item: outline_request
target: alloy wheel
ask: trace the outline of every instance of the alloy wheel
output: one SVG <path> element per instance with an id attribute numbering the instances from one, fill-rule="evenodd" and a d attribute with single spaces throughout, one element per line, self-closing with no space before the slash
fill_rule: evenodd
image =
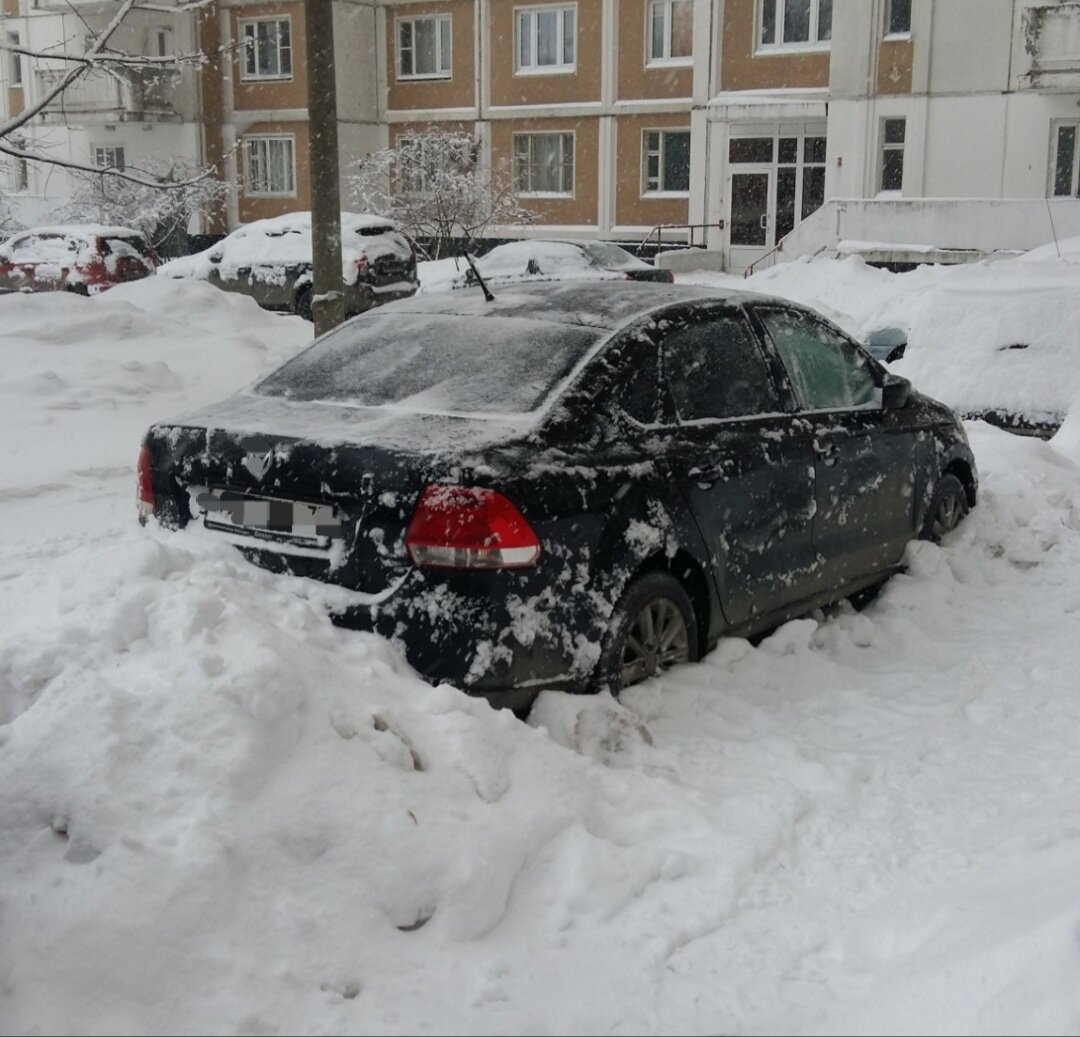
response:
<path id="1" fill-rule="evenodd" d="M 932 530 L 934 539 L 939 540 L 956 527 L 964 516 L 964 505 L 955 494 L 947 493 L 941 500 L 934 518 Z"/>
<path id="2" fill-rule="evenodd" d="M 688 662 L 690 658 L 689 637 L 685 619 L 679 607 L 667 597 L 659 597 L 646 602 L 630 626 L 623 651 L 621 667 L 621 686 L 626 687 L 641 682 L 675 665 Z"/>

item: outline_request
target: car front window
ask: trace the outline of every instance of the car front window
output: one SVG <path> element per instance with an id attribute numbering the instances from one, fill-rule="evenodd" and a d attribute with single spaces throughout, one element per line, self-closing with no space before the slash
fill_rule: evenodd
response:
<path id="1" fill-rule="evenodd" d="M 866 357 L 847 340 L 808 314 L 784 310 L 758 310 L 759 315 L 786 368 L 801 407 L 808 411 L 881 408 L 881 393 Z"/>

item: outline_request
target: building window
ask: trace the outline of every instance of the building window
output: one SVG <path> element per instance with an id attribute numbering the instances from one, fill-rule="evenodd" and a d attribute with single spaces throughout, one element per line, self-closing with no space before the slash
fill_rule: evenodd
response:
<path id="1" fill-rule="evenodd" d="M 685 193 L 689 192 L 690 166 L 690 131 L 645 131 L 644 136 L 644 194 L 669 193 Z"/>
<path id="2" fill-rule="evenodd" d="M 784 47 L 793 48 L 802 48 L 827 45 L 831 38 L 833 0 L 760 0 L 759 47 L 763 49 Z"/>
<path id="3" fill-rule="evenodd" d="M 648 63 L 688 63 L 692 61 L 693 27 L 693 0 L 652 0 L 649 5 L 649 40 Z"/>
<path id="4" fill-rule="evenodd" d="M 517 189 L 521 194 L 569 196 L 573 194 L 574 176 L 574 135 L 570 133 L 548 133 L 544 134 L 514 134 L 514 166 Z"/>
<path id="5" fill-rule="evenodd" d="M 23 82 L 22 69 L 22 55 L 9 51 L 9 87 L 21 87 Z M 6 41 L 10 47 L 19 47 L 21 43 L 20 33 L 10 30 L 6 35 Z"/>
<path id="6" fill-rule="evenodd" d="M 889 0 L 887 7 L 886 35 L 909 35 L 911 30 L 911 0 Z"/>
<path id="7" fill-rule="evenodd" d="M 398 59 L 398 79 L 447 78 L 451 77 L 451 17 L 447 15 L 405 19 L 397 21 Z"/>
<path id="8" fill-rule="evenodd" d="M 295 195 L 295 146 L 294 137 L 253 137 L 245 139 L 246 161 L 246 191 L 248 195 L 272 196 Z"/>
<path id="9" fill-rule="evenodd" d="M 125 167 L 125 151 L 123 146 L 103 146 L 94 146 L 93 153 L 94 165 L 99 168 L 123 171 Z"/>
<path id="10" fill-rule="evenodd" d="M 575 40 L 576 8 L 572 6 L 550 6 L 516 11 L 517 61 L 517 72 L 524 73 L 572 72 L 575 67 Z"/>
<path id="11" fill-rule="evenodd" d="M 286 79 L 292 77 L 291 32 L 290 18 L 286 17 L 263 20 L 245 20 L 240 23 L 244 47 L 243 79 Z"/>
<path id="12" fill-rule="evenodd" d="M 158 57 L 165 57 L 169 55 L 171 51 L 170 45 L 171 29 L 167 28 L 159 28 L 156 32 L 156 52 Z"/>
<path id="13" fill-rule="evenodd" d="M 880 191 L 901 191 L 903 184 L 904 151 L 906 131 L 906 120 L 902 118 L 887 118 L 882 121 L 882 149 L 881 154 Z"/>
<path id="14" fill-rule="evenodd" d="M 1054 154 L 1052 168 L 1052 196 L 1057 197 L 1080 197 L 1080 122 L 1055 124 L 1053 135 Z"/>

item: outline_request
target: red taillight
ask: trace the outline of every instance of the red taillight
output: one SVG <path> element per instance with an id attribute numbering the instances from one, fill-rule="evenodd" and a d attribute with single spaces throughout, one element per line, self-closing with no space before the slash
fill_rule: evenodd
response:
<path id="1" fill-rule="evenodd" d="M 366 255 L 361 255 L 354 261 L 359 275 L 363 275 L 367 270 L 369 263 L 368 259 Z"/>
<path id="2" fill-rule="evenodd" d="M 511 501 L 494 490 L 432 484 L 424 490 L 414 512 L 406 537 L 406 545 L 413 563 L 419 567 L 487 570 L 529 567 L 535 565 L 540 555 L 540 542 L 529 523 Z"/>
<path id="3" fill-rule="evenodd" d="M 154 495 L 150 462 L 149 448 L 145 445 L 140 450 L 137 469 L 137 505 L 140 522 L 154 514 Z"/>

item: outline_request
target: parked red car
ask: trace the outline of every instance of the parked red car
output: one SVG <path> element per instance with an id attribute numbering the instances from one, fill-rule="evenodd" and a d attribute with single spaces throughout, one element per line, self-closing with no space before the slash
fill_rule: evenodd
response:
<path id="1" fill-rule="evenodd" d="M 117 284 L 137 280 L 154 273 L 159 259 L 140 232 L 129 228 L 88 225 L 77 225 L 31 229 L 14 235 L 0 246 L 0 289 L 39 291 L 66 290 L 86 295 L 98 293 Z"/>

